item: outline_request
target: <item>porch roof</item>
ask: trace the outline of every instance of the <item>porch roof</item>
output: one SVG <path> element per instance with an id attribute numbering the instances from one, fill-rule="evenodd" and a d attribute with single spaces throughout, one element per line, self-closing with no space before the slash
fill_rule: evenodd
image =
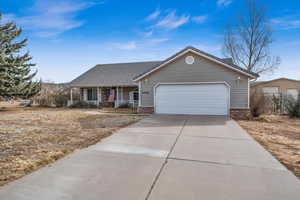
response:
<path id="1" fill-rule="evenodd" d="M 162 62 L 160 61 L 153 61 L 149 62 L 143 62 L 127 63 L 105 64 L 97 65 L 81 75 L 72 81 L 71 80 L 70 87 L 96 87 L 127 86 L 135 86 L 138 84 L 132 80 L 134 77 L 143 72 L 152 68 Z"/>

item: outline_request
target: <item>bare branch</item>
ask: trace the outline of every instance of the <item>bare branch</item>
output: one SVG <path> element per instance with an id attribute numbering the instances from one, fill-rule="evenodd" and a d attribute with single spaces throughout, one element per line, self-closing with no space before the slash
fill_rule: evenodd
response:
<path id="1" fill-rule="evenodd" d="M 239 65 L 250 71 L 260 74 L 261 73 L 271 72 L 275 69 L 280 65 L 281 61 L 279 57 L 272 57 L 270 54 L 270 46 L 273 42 L 271 29 L 267 21 L 266 14 L 266 9 L 262 6 L 258 4 L 256 0 L 248 0 L 246 9 L 243 13 L 239 15 L 236 24 L 227 27 L 224 35 L 223 54 L 232 58 L 235 64 Z"/>

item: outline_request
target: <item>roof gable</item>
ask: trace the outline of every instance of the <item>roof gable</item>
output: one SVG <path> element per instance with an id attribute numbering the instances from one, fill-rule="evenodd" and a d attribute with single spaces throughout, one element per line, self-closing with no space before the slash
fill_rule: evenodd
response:
<path id="1" fill-rule="evenodd" d="M 200 56 L 212 61 L 237 72 L 245 75 L 252 78 L 257 78 L 258 76 L 258 74 L 251 72 L 240 67 L 230 63 L 226 58 L 226 60 L 222 59 L 219 58 L 209 54 L 198 49 L 193 47 L 186 47 L 186 48 L 177 53 L 158 64 L 151 69 L 148 70 L 135 77 L 135 78 L 132 80 L 137 81 L 149 75 L 155 71 L 163 67 L 180 57 L 190 52 L 194 53 Z"/>
<path id="2" fill-rule="evenodd" d="M 291 79 L 282 77 L 283 78 L 274 79 L 268 82 L 278 81 L 283 80 L 295 82 L 300 82 L 300 80 Z"/>
<path id="3" fill-rule="evenodd" d="M 279 78 L 267 81 L 261 81 L 253 82 L 252 86 L 256 86 L 266 84 L 273 82 L 282 81 L 287 81 L 296 82 L 300 84 L 300 80 L 291 79 L 283 77 L 281 78 Z"/>

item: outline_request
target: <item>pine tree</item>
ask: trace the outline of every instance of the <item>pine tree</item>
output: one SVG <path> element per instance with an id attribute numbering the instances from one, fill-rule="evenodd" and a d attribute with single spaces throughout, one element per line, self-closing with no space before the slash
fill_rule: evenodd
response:
<path id="1" fill-rule="evenodd" d="M 0 12 L 0 97 L 17 98 L 24 98 L 24 99 L 32 97 L 40 91 L 41 86 L 40 82 L 32 81 L 38 71 L 32 72 L 32 68 L 35 64 L 30 63 L 31 57 L 28 52 L 22 52 L 22 48 L 26 46 L 27 38 L 20 41 L 15 41 L 20 35 L 22 31 L 21 29 L 17 27 L 15 23 L 13 22 L 2 23 L 2 16 Z"/>

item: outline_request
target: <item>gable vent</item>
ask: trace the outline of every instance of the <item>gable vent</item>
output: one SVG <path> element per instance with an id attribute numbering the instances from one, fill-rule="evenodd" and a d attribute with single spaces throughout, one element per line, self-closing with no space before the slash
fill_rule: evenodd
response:
<path id="1" fill-rule="evenodd" d="M 194 58 L 193 56 L 187 56 L 185 59 L 186 64 L 190 64 L 188 65 L 194 64 L 195 59 Z"/>

